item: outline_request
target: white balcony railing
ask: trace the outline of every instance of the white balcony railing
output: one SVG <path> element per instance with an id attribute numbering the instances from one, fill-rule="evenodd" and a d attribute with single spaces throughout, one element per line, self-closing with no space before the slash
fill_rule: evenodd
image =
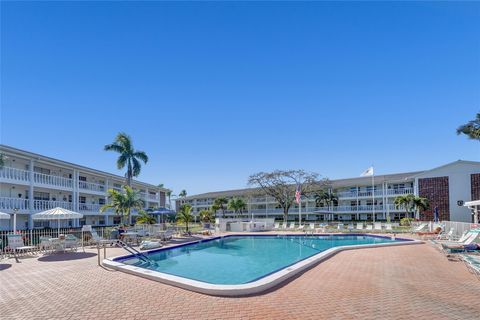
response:
<path id="1" fill-rule="evenodd" d="M 84 190 L 88 190 L 98 192 L 105 192 L 106 188 L 104 184 L 100 184 L 89 182 L 83 181 L 79 181 L 79 188 Z"/>
<path id="2" fill-rule="evenodd" d="M 387 191 L 387 195 L 400 195 L 409 194 L 413 194 L 414 192 L 413 188 L 402 188 L 400 189 L 388 189 Z"/>
<path id="3" fill-rule="evenodd" d="M 338 192 L 337 195 L 338 198 L 359 198 L 372 197 L 372 192 L 370 191 L 358 191 L 360 192 L 352 191 L 345 191 L 343 192 Z M 388 196 L 393 196 L 407 194 L 413 194 L 413 189 L 411 188 L 403 188 L 399 189 L 389 189 L 384 192 Z M 375 193 L 375 197 L 381 197 L 385 194 L 383 194 L 383 190 L 376 190 Z"/>
<path id="4" fill-rule="evenodd" d="M 4 167 L 0 169 L 0 179 L 11 180 L 16 181 L 29 182 L 30 180 L 29 174 L 30 172 L 26 170 L 19 169 L 10 167 Z"/>
<path id="5" fill-rule="evenodd" d="M 28 210 L 29 208 L 29 203 L 28 199 L 16 198 L 4 197 L 0 197 L 0 209 L 3 210 L 9 210 L 18 209 L 22 211 Z"/>
<path id="6" fill-rule="evenodd" d="M 71 179 L 59 176 L 49 175 L 36 172 L 34 172 L 34 182 L 37 184 L 46 185 L 65 188 L 69 188 L 69 189 L 73 187 L 73 180 Z"/>
<path id="7" fill-rule="evenodd" d="M 103 205 L 98 204 L 94 204 L 80 203 L 79 206 L 79 211 L 92 212 L 99 213 L 102 206 Z"/>
<path id="8" fill-rule="evenodd" d="M 153 201 L 158 201 L 160 199 L 158 195 L 154 194 L 148 194 L 147 199 Z"/>
<path id="9" fill-rule="evenodd" d="M 48 210 L 53 208 L 58 207 L 64 208 L 69 210 L 73 210 L 73 203 L 70 202 L 60 201 L 40 200 L 34 200 L 34 204 L 33 207 L 34 211 L 41 211 Z"/>

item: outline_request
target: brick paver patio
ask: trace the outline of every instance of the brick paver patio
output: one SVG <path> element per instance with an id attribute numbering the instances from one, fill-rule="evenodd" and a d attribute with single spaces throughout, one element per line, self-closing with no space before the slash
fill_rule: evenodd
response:
<path id="1" fill-rule="evenodd" d="M 293 280 L 266 294 L 251 297 L 223 298 L 199 294 L 120 272 L 106 270 L 97 266 L 95 250 L 89 250 L 85 253 L 31 257 L 22 259 L 20 264 L 11 259 L 0 262 L 0 319 L 209 319 L 480 319 L 480 281 L 470 274 L 462 262 L 450 262 L 430 244 L 421 245 L 368 249 L 343 252 L 320 264 Z M 122 254 L 121 248 L 109 249 L 110 256 Z"/>

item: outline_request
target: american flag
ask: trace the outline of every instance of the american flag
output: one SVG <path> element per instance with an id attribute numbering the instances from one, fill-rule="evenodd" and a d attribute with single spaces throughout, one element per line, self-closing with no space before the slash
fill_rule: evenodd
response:
<path id="1" fill-rule="evenodd" d="M 297 184 L 295 195 L 295 200 L 298 205 L 300 202 L 301 195 L 301 191 L 300 184 Z"/>

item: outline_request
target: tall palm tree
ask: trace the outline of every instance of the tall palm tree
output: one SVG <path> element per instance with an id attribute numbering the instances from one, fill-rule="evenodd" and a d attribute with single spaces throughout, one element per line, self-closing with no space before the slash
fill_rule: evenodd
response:
<path id="1" fill-rule="evenodd" d="M 322 190 L 315 192 L 314 196 L 315 198 L 316 206 L 319 207 L 326 206 L 329 210 L 331 205 L 338 201 L 338 197 L 333 193 L 326 190 Z"/>
<path id="2" fill-rule="evenodd" d="M 429 206 L 429 199 L 409 194 L 406 195 L 402 195 L 395 198 L 394 202 L 396 209 L 404 208 L 406 214 L 406 218 L 410 218 L 410 215 L 415 213 L 418 217 L 420 211 L 428 210 Z"/>
<path id="3" fill-rule="evenodd" d="M 117 168 L 120 169 L 127 167 L 126 180 L 126 184 L 131 187 L 131 181 L 133 177 L 137 177 L 140 173 L 141 169 L 141 165 L 140 160 L 146 164 L 148 161 L 148 157 L 144 151 L 139 151 L 134 149 L 132 143 L 131 137 L 125 133 L 121 132 L 116 136 L 115 141 L 111 144 L 105 145 L 104 150 L 107 151 L 114 151 L 120 154 L 117 160 Z"/>
<path id="4" fill-rule="evenodd" d="M 127 186 L 123 186 L 124 192 L 121 192 L 114 189 L 110 189 L 107 191 L 109 195 L 110 203 L 106 204 L 101 207 L 100 212 L 104 212 L 110 208 L 114 210 L 116 214 L 122 214 L 122 220 L 125 220 L 131 223 L 131 210 L 133 209 L 142 210 L 144 203 L 140 196 L 138 192 L 134 191 L 131 187 Z"/>
<path id="5" fill-rule="evenodd" d="M 242 211 L 245 209 L 246 205 L 245 201 L 243 199 L 234 197 L 235 198 L 232 198 L 228 201 L 227 206 L 228 209 L 234 211 L 235 213 L 239 213 L 242 214 Z"/>
<path id="6" fill-rule="evenodd" d="M 471 139 L 476 140 L 480 140 L 480 113 L 477 113 L 475 119 L 457 128 L 457 133 L 458 135 L 462 134 L 466 135 Z"/>
<path id="7" fill-rule="evenodd" d="M 227 205 L 228 201 L 225 197 L 219 197 L 214 200 L 212 208 L 213 206 L 215 209 L 215 211 L 220 210 L 221 210 L 222 214 L 222 217 L 224 217 L 225 206 Z"/>
<path id="8" fill-rule="evenodd" d="M 187 192 L 184 188 L 179 194 L 178 196 L 182 198 L 186 197 L 187 196 Z"/>
<path id="9" fill-rule="evenodd" d="M 178 210 L 177 215 L 176 217 L 178 222 L 183 223 L 185 224 L 187 234 L 189 231 L 189 223 L 193 221 L 194 218 L 191 212 L 192 208 L 192 206 L 188 204 L 185 204 L 181 206 L 179 212 Z"/>
<path id="10" fill-rule="evenodd" d="M 212 211 L 210 210 L 201 210 L 199 213 L 199 219 L 204 223 L 209 223 L 215 220 L 215 217 Z"/>

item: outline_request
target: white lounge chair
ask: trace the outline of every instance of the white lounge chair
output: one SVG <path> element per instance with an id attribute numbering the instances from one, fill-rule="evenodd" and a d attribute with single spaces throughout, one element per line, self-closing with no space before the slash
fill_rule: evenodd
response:
<path id="1" fill-rule="evenodd" d="M 276 230 L 280 229 L 280 223 L 275 223 L 274 226 L 274 228 L 272 229 Z"/>
<path id="2" fill-rule="evenodd" d="M 30 253 L 34 254 L 33 253 L 36 248 L 35 246 L 25 246 L 22 236 L 23 235 L 17 234 L 11 234 L 7 235 L 9 249 L 10 248 L 13 252 L 15 254 L 18 252 Z"/>
<path id="3" fill-rule="evenodd" d="M 309 223 L 309 230 L 314 231 L 315 229 L 315 223 Z"/>
<path id="4" fill-rule="evenodd" d="M 356 225 L 356 229 L 359 230 L 363 230 L 363 223 L 357 223 Z"/>
<path id="5" fill-rule="evenodd" d="M 462 248 L 462 247 L 470 244 L 475 241 L 478 237 L 480 233 L 480 230 L 476 230 L 472 232 L 472 229 L 468 234 L 467 238 L 462 242 L 454 243 L 442 243 L 442 248 L 445 253 L 447 253 L 446 249 L 447 250 L 463 249 Z"/>
<path id="6" fill-rule="evenodd" d="M 293 230 L 294 228 L 295 230 L 295 224 L 293 221 L 291 224 L 290 222 L 289 229 Z"/>
<path id="7" fill-rule="evenodd" d="M 64 244 L 64 249 L 69 249 L 72 251 L 77 251 L 79 245 L 79 241 L 75 236 L 71 234 L 67 234 L 65 237 Z"/>
<path id="8" fill-rule="evenodd" d="M 281 229 L 286 230 L 287 228 L 287 222 L 286 224 L 285 222 L 281 224 Z"/>
<path id="9" fill-rule="evenodd" d="M 414 228 L 412 230 L 413 233 L 420 232 L 427 227 L 427 224 L 425 223 L 423 223 Z"/>
<path id="10" fill-rule="evenodd" d="M 296 229 L 300 231 L 303 230 L 304 230 L 305 225 L 301 225 Z"/>
<path id="11" fill-rule="evenodd" d="M 374 225 L 374 230 L 382 230 L 382 226 L 381 223 L 377 222 L 375 222 Z"/>
<path id="12" fill-rule="evenodd" d="M 365 230 L 373 230 L 373 225 L 366 225 Z"/>
<path id="13" fill-rule="evenodd" d="M 349 224 L 347 227 L 348 230 L 350 231 L 354 230 L 354 225 L 353 224 Z"/>
<path id="14" fill-rule="evenodd" d="M 338 231 L 339 230 L 343 230 L 344 228 L 344 224 L 343 223 L 339 223 L 337 226 Z"/>
<path id="15" fill-rule="evenodd" d="M 392 231 L 393 229 L 392 228 L 392 224 L 391 223 L 387 223 L 385 226 L 385 229 L 388 231 Z"/>
<path id="16" fill-rule="evenodd" d="M 50 237 L 40 237 L 39 240 L 40 241 L 38 245 L 41 252 L 42 250 L 44 253 L 48 253 L 54 250 L 53 242 L 50 239 Z"/>

